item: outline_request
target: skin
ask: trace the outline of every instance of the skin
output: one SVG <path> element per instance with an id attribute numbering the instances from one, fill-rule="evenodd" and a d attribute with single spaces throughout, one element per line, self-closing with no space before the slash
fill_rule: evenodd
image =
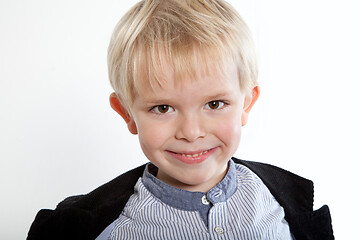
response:
<path id="1" fill-rule="evenodd" d="M 110 97 L 110 103 L 113 109 L 121 115 L 127 123 L 129 131 L 134 134 L 138 134 L 140 144 L 145 155 L 158 169 L 157 178 L 170 185 L 185 190 L 207 192 L 224 178 L 226 173 L 229 160 L 239 146 L 241 135 L 241 128 L 247 123 L 248 115 L 259 94 L 259 89 L 256 85 L 249 94 L 244 94 L 240 89 L 237 71 L 235 64 L 231 62 L 225 69 L 224 77 L 215 73 L 204 76 L 198 71 L 195 80 L 185 79 L 185 83 L 175 86 L 171 70 L 164 71 L 165 84 L 152 89 L 145 84 L 140 88 L 129 112 L 121 105 L 114 92 Z"/>

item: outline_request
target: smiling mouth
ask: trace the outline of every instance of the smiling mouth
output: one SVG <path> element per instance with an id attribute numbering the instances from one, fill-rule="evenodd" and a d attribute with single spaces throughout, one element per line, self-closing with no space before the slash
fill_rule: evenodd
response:
<path id="1" fill-rule="evenodd" d="M 167 151 L 168 153 L 176 159 L 186 164 L 195 164 L 203 162 L 209 157 L 216 151 L 217 147 L 206 150 L 199 151 L 185 152 L 179 152 Z"/>
<path id="2" fill-rule="evenodd" d="M 185 157 L 197 157 L 207 153 L 209 151 L 207 150 L 205 151 L 203 151 L 199 153 L 192 154 L 178 153 L 179 154 L 180 154 Z"/>

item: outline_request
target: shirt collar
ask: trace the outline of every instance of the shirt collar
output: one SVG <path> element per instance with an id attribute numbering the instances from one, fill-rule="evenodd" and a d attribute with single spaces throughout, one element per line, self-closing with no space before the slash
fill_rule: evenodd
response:
<path id="1" fill-rule="evenodd" d="M 210 189 L 208 193 L 200 192 L 193 192 L 180 189 L 171 186 L 163 182 L 157 178 L 155 176 L 157 172 L 157 167 L 150 163 L 146 167 L 142 178 L 142 182 L 149 192 L 153 194 L 157 198 L 163 202 L 169 205 L 178 209 L 187 210 L 193 211 L 198 210 L 203 208 L 204 194 L 210 203 L 214 204 L 227 201 L 235 192 L 237 187 L 235 163 L 231 160 L 229 162 L 229 167 L 226 175 L 223 180 L 214 187 Z"/>

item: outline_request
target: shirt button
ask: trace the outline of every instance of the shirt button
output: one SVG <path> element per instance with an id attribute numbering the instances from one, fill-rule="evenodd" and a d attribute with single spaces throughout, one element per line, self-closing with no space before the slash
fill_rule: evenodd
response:
<path id="1" fill-rule="evenodd" d="M 221 235 L 224 234 L 224 229 L 222 227 L 218 226 L 217 227 L 216 226 L 214 230 L 217 235 Z"/>
<path id="2" fill-rule="evenodd" d="M 206 195 L 204 195 L 201 199 L 203 204 L 205 205 L 209 205 L 210 202 L 209 201 L 206 197 Z"/>

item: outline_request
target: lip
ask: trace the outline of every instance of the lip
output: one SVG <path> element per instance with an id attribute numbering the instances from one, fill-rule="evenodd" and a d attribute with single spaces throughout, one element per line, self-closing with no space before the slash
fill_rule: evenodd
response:
<path id="1" fill-rule="evenodd" d="M 178 160 L 186 164 L 197 164 L 203 162 L 217 150 L 217 147 L 206 150 L 194 151 L 175 152 L 171 151 L 165 151 L 167 152 L 172 156 Z"/>

